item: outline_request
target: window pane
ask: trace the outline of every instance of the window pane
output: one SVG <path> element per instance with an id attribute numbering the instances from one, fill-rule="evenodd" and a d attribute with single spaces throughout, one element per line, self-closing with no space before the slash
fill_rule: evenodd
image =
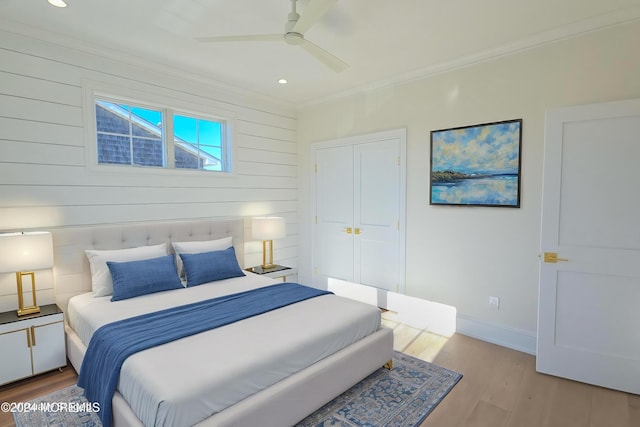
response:
<path id="1" fill-rule="evenodd" d="M 197 119 L 189 117 L 178 115 L 174 115 L 174 136 L 184 142 L 197 143 Z"/>
<path id="2" fill-rule="evenodd" d="M 124 134 L 128 134 L 128 120 L 125 116 L 116 114 L 109 109 L 113 104 L 101 101 L 96 101 L 96 124 L 98 132 L 103 132 Z"/>
<path id="3" fill-rule="evenodd" d="M 161 138 L 162 132 L 162 113 L 158 111 L 135 107 L 130 107 L 131 113 L 131 119 L 133 124 L 132 131 L 133 136 L 138 136 L 154 138 Z"/>
<path id="4" fill-rule="evenodd" d="M 163 147 L 162 140 L 158 139 L 155 140 L 138 138 L 133 138 L 133 162 L 135 165 L 148 166 L 163 166 L 164 164 Z"/>
<path id="5" fill-rule="evenodd" d="M 221 157 L 221 147 L 217 146 L 200 145 L 200 150 L 208 155 L 217 158 L 215 159 L 220 159 Z"/>
<path id="6" fill-rule="evenodd" d="M 155 110 L 102 100 L 96 100 L 96 121 L 98 148 L 98 163 L 121 164 L 132 164 L 144 166 L 164 166 L 164 160 L 162 112 Z M 133 152 L 133 159 L 130 157 Z"/>
<path id="7" fill-rule="evenodd" d="M 222 147 L 223 123 L 176 114 L 174 117 L 174 137 L 175 150 L 176 168 L 187 168 L 220 171 L 224 170 L 224 164 L 222 161 Z"/>
<path id="8" fill-rule="evenodd" d="M 175 161 L 175 168 L 196 169 L 200 169 L 200 160 L 198 156 L 193 155 L 193 153 L 187 151 L 181 146 L 176 145 L 174 149 Z"/>
<path id="9" fill-rule="evenodd" d="M 127 137 L 105 134 L 98 134 L 97 140 L 98 142 L 98 163 L 119 164 L 131 164 L 130 149 L 130 139 Z"/>
<path id="10" fill-rule="evenodd" d="M 216 122 L 203 120 L 200 120 L 199 125 L 200 138 L 199 140 L 200 144 L 213 145 L 221 146 L 222 125 L 220 122 Z"/>

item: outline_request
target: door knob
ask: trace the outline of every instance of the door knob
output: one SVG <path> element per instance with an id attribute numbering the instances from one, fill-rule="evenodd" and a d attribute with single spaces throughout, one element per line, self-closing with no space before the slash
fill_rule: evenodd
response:
<path id="1" fill-rule="evenodd" d="M 563 262 L 569 261 L 568 259 L 564 258 L 559 258 L 557 253 L 553 252 L 545 252 L 544 255 L 544 262 L 551 263 L 556 263 L 559 261 L 565 261 Z"/>
<path id="2" fill-rule="evenodd" d="M 342 230 L 344 231 L 348 234 L 352 234 L 352 232 L 353 232 L 351 227 L 348 227 L 345 229 Z"/>

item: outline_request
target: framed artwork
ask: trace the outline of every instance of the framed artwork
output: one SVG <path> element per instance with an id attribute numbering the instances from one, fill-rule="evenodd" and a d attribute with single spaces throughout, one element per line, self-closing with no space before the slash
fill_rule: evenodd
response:
<path id="1" fill-rule="evenodd" d="M 507 207 L 519 208 L 520 204 L 520 186 L 522 119 L 512 120 L 431 131 L 431 163 L 430 186 L 430 205 L 440 205 Z"/>

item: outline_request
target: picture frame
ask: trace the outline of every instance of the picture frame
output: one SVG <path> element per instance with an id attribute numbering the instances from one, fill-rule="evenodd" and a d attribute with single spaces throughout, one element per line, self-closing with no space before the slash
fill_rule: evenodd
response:
<path id="1" fill-rule="evenodd" d="M 520 208 L 522 130 L 522 119 L 509 120 L 431 131 L 430 136 L 430 205 L 501 207 Z"/>

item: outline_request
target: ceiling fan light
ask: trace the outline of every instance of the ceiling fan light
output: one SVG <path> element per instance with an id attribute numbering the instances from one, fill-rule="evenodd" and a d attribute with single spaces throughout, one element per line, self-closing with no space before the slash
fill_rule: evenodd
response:
<path id="1" fill-rule="evenodd" d="M 281 77 L 278 81 L 278 83 L 283 85 L 288 83 L 288 81 L 286 79 L 282 78 Z"/>
<path id="2" fill-rule="evenodd" d="M 56 7 L 62 8 L 67 7 L 67 3 L 63 0 L 48 0 L 49 4 L 50 4 Z"/>

